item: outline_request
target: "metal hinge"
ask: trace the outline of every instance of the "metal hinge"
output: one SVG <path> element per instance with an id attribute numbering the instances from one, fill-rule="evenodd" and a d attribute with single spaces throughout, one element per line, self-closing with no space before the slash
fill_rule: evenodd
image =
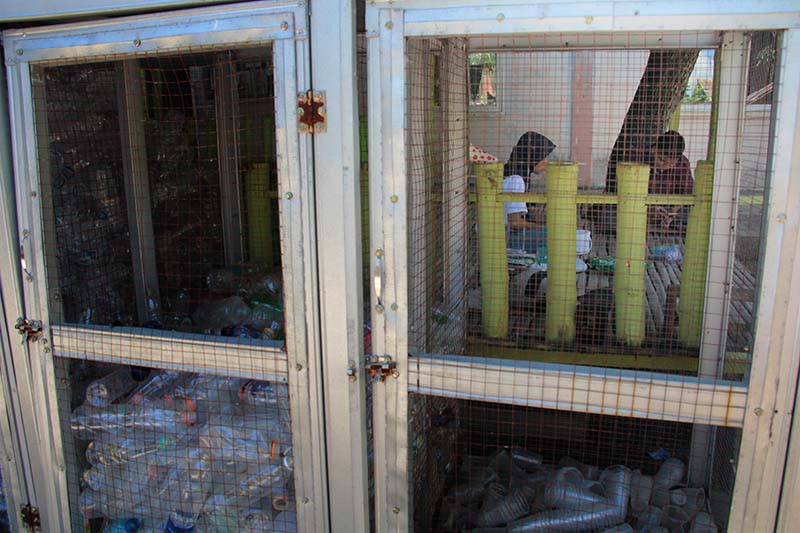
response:
<path id="1" fill-rule="evenodd" d="M 20 513 L 21 517 L 21 521 L 26 530 L 31 531 L 41 531 L 41 525 L 39 509 L 38 507 L 33 507 L 29 503 L 22 507 L 21 508 Z"/>
<path id="2" fill-rule="evenodd" d="M 311 90 L 298 94 L 297 108 L 299 132 L 312 134 L 326 131 L 326 99 L 325 92 L 314 92 Z"/>
<path id="3" fill-rule="evenodd" d="M 388 376 L 397 379 L 400 375 L 400 374 L 396 367 L 396 364 L 389 355 L 370 355 L 366 357 L 366 372 L 368 377 L 374 380 L 376 379 L 383 383 Z"/>
<path id="4" fill-rule="evenodd" d="M 21 317 L 19 317 L 14 327 L 22 337 L 22 342 L 23 346 L 27 341 L 33 341 L 35 342 L 42 333 L 43 324 L 41 320 L 28 319 Z"/>

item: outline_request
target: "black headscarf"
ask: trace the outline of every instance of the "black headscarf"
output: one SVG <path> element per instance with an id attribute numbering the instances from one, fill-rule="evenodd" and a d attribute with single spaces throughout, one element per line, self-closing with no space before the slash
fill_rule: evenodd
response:
<path id="1" fill-rule="evenodd" d="M 556 146 L 549 138 L 535 131 L 529 131 L 522 135 L 512 150 L 508 160 L 504 167 L 504 176 L 519 175 L 527 178 L 532 172 L 537 163 L 545 159 L 548 155 L 552 153 Z"/>

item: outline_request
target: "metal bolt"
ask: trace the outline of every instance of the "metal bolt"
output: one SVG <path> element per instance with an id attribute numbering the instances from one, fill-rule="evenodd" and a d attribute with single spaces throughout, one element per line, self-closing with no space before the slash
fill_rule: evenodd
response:
<path id="1" fill-rule="evenodd" d="M 377 257 L 381 257 L 383 256 L 383 252 L 382 249 L 377 249 L 375 252 L 375 256 Z"/>
<path id="2" fill-rule="evenodd" d="M 759 407 L 758 407 L 754 409 L 754 414 L 755 412 L 756 416 L 761 416 L 763 413 L 763 409 Z"/>
<path id="3" fill-rule="evenodd" d="M 283 21 L 280 26 L 281 30 L 285 31 L 289 29 L 289 25 L 287 21 Z"/>
<path id="4" fill-rule="evenodd" d="M 137 47 L 141 46 L 141 40 L 139 39 L 135 39 L 133 40 L 133 44 L 136 48 Z"/>
<path id="5" fill-rule="evenodd" d="M 505 15 L 503 13 L 499 13 L 496 18 L 497 21 L 502 23 L 505 19 Z"/>
<path id="6" fill-rule="evenodd" d="M 62 378 L 60 381 L 61 384 L 63 385 L 67 385 L 67 380 L 66 378 Z"/>
<path id="7" fill-rule="evenodd" d="M 57 293 L 53 295 L 53 300 L 55 301 L 59 301 L 60 299 L 60 294 Z"/>
<path id="8" fill-rule="evenodd" d="M 399 514 L 400 512 L 400 508 L 396 506 L 392 508 L 393 513 L 395 514 Z"/>
<path id="9" fill-rule="evenodd" d="M 387 21 L 389 22 L 386 22 L 385 27 L 386 29 L 391 30 L 393 27 L 393 23 L 391 21 Z"/>
<path id="10" fill-rule="evenodd" d="M 780 223 L 785 223 L 787 219 L 787 215 L 785 213 L 781 213 L 777 215 L 776 220 Z"/>
<path id="11" fill-rule="evenodd" d="M 302 503 L 304 504 L 308 504 L 310 500 L 309 499 L 308 497 L 303 497 L 302 499 Z"/>
<path id="12" fill-rule="evenodd" d="M 26 274 L 26 278 L 25 278 L 27 282 L 31 282 L 33 281 L 33 277 L 30 273 Z"/>
<path id="13" fill-rule="evenodd" d="M 392 376 L 394 379 L 398 379 L 400 375 L 399 371 L 395 370 L 392 374 Z"/>
<path id="14" fill-rule="evenodd" d="M 399 306 L 398 305 L 397 303 L 393 303 L 392 305 L 391 303 L 391 310 L 393 311 L 397 311 Z"/>
<path id="15" fill-rule="evenodd" d="M 297 365 L 296 363 L 296 369 L 298 372 L 303 370 L 303 365 L 298 363 Z"/>
<path id="16" fill-rule="evenodd" d="M 46 347 L 44 349 L 43 347 L 43 352 L 46 353 L 50 353 L 50 349 Z"/>
<path id="17" fill-rule="evenodd" d="M 22 237 L 25 238 L 27 238 L 29 235 L 29 231 L 27 229 L 23 229 L 22 233 Z"/>
<path id="18" fill-rule="evenodd" d="M 293 197 L 293 193 L 291 192 L 287 192 L 286 194 L 285 192 L 285 197 L 287 200 L 291 200 Z"/>
<path id="19" fill-rule="evenodd" d="M 384 312 L 385 308 L 382 304 L 377 304 L 375 307 L 376 312 L 380 314 L 381 314 Z"/>
<path id="20" fill-rule="evenodd" d="M 399 199 L 397 195 L 393 195 L 390 197 L 390 201 L 393 203 L 397 203 Z"/>
<path id="21" fill-rule="evenodd" d="M 19 56 L 23 55 L 23 50 L 21 49 L 16 49 L 15 53 Z"/>
<path id="22" fill-rule="evenodd" d="M 32 198 L 36 198 L 38 195 L 36 191 L 32 191 L 30 194 Z"/>

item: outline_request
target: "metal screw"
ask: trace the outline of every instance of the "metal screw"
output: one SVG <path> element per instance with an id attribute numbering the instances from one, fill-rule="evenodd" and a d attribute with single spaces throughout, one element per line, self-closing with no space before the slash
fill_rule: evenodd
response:
<path id="1" fill-rule="evenodd" d="M 391 305 L 391 310 L 393 311 L 397 311 L 399 306 L 395 303 L 394 303 L 392 304 Z"/>
<path id="2" fill-rule="evenodd" d="M 46 347 L 44 349 L 43 347 L 43 352 L 46 353 L 50 353 L 50 349 Z"/>
<path id="3" fill-rule="evenodd" d="M 399 514 L 400 512 L 400 508 L 396 506 L 392 508 L 393 513 L 395 514 Z"/>
<path id="4" fill-rule="evenodd" d="M 62 378 L 60 381 L 62 385 L 66 385 L 67 384 L 67 380 L 66 378 Z"/>
<path id="5" fill-rule="evenodd" d="M 141 46 L 141 40 L 139 39 L 135 39 L 133 40 L 133 44 L 136 48 L 137 47 Z"/>
<path id="6" fill-rule="evenodd" d="M 32 191 L 30 194 L 32 198 L 36 198 L 38 195 L 36 191 Z"/>
<path id="7" fill-rule="evenodd" d="M 298 372 L 303 370 L 303 365 L 298 363 L 297 365 L 296 363 L 296 369 Z"/>
<path id="8" fill-rule="evenodd" d="M 398 379 L 400 375 L 399 371 L 395 370 L 392 374 L 392 376 L 394 379 Z"/>
<path id="9" fill-rule="evenodd" d="M 287 21 L 283 21 L 280 26 L 281 30 L 285 31 L 289 29 L 289 25 Z"/>
<path id="10" fill-rule="evenodd" d="M 375 252 L 376 257 L 381 257 L 383 256 L 383 252 L 382 249 L 377 249 Z"/>
<path id="11" fill-rule="evenodd" d="M 31 282 L 33 281 L 33 277 L 30 273 L 26 274 L 26 280 L 27 282 Z"/>
<path id="12" fill-rule="evenodd" d="M 384 312 L 385 308 L 383 305 L 384 304 L 377 304 L 375 307 L 376 312 L 380 314 L 381 314 Z"/>
<path id="13" fill-rule="evenodd" d="M 310 501 L 308 497 L 303 497 L 302 499 L 302 503 L 306 504 L 310 503 L 308 502 Z"/>
<path id="14" fill-rule="evenodd" d="M 291 192 L 287 192 L 286 194 L 285 192 L 285 197 L 287 200 L 291 200 L 293 197 L 293 193 Z"/>
<path id="15" fill-rule="evenodd" d="M 53 300 L 55 301 L 59 301 L 60 299 L 60 294 L 57 293 L 53 295 Z"/>
<path id="16" fill-rule="evenodd" d="M 505 20 L 505 16 L 503 13 L 499 13 L 496 18 L 496 19 L 498 22 L 502 22 Z"/>
<path id="17" fill-rule="evenodd" d="M 25 238 L 27 238 L 29 235 L 29 231 L 27 229 L 23 229 L 22 233 L 22 237 Z"/>
<path id="18" fill-rule="evenodd" d="M 387 21 L 389 22 L 386 22 L 385 27 L 386 29 L 391 30 L 393 27 L 393 23 L 391 21 Z"/>
<path id="19" fill-rule="evenodd" d="M 780 223 L 785 223 L 787 219 L 787 215 L 785 213 L 781 213 L 777 215 L 776 220 Z"/>
<path id="20" fill-rule="evenodd" d="M 763 409 L 759 407 L 758 407 L 754 409 L 754 414 L 755 412 L 756 416 L 762 416 L 763 412 Z"/>
<path id="21" fill-rule="evenodd" d="M 43 345 L 44 343 L 44 345 L 48 344 L 48 340 L 46 338 L 42 338 L 41 341 Z"/>
<path id="22" fill-rule="evenodd" d="M 15 53 L 19 56 L 23 55 L 23 50 L 21 49 L 16 49 Z"/>
<path id="23" fill-rule="evenodd" d="M 393 195 L 390 197 L 390 201 L 393 203 L 397 203 L 399 199 L 397 195 Z"/>

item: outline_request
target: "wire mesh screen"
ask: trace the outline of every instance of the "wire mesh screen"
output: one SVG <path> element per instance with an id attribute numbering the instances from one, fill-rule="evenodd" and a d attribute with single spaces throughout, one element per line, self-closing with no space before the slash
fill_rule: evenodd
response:
<path id="1" fill-rule="evenodd" d="M 419 430 L 411 444 L 414 470 L 414 531 L 483 531 L 486 527 L 493 531 L 601 531 L 619 527 L 618 531 L 687 530 L 690 525 L 725 528 L 732 484 L 713 483 L 711 492 L 690 482 L 687 474 L 692 426 L 687 424 L 509 406 L 483 402 L 445 399 L 413 394 L 410 399 L 412 422 Z M 733 449 L 718 447 L 714 465 L 730 470 L 738 453 L 738 444 Z"/>
<path id="2" fill-rule="evenodd" d="M 769 189 L 774 61 L 780 50 L 780 33 L 768 32 L 727 40 L 712 48 L 694 33 L 629 35 L 632 45 L 594 49 L 592 37 L 577 46 L 564 35 L 414 39 L 406 41 L 406 168 L 408 196 L 408 291 L 411 364 L 417 368 L 409 410 L 415 530 L 422 531 L 464 531 L 492 528 L 505 531 L 599 531 L 614 527 L 725 530 L 735 476 L 742 420 L 706 417 L 715 408 L 741 408 L 725 387 L 748 378 L 757 306 L 765 198 Z"/>
<path id="3" fill-rule="evenodd" d="M 152 57 L 34 69 L 34 95 L 43 199 L 43 216 L 51 314 L 54 322 L 108 326 L 135 326 L 184 332 L 281 341 L 284 335 L 277 188 L 274 87 L 271 49 L 261 48 Z"/>
<path id="4" fill-rule="evenodd" d="M 63 378 L 59 395 L 74 530 L 93 531 L 186 531 L 207 532 L 238 531 L 296 531 L 288 387 L 282 383 L 98 363 L 58 358 L 56 367 Z"/>
<path id="5" fill-rule="evenodd" d="M 464 39 L 409 39 L 407 43 L 406 134 L 409 217 L 409 310 L 412 352 L 480 355 L 692 374 L 700 371 L 699 357 L 715 361 L 703 374 L 743 379 L 752 335 L 761 225 L 770 142 L 771 106 L 764 92 L 770 90 L 777 37 L 770 38 L 753 37 L 750 62 L 731 62 L 717 49 L 701 48 L 693 34 L 669 37 L 676 47 L 663 49 L 525 50 L 521 36 L 511 52 L 484 36 L 478 42 L 486 49 L 466 50 Z M 723 268 L 708 268 L 727 249 L 736 257 Z M 739 120 L 743 134 L 730 125 Z"/>

